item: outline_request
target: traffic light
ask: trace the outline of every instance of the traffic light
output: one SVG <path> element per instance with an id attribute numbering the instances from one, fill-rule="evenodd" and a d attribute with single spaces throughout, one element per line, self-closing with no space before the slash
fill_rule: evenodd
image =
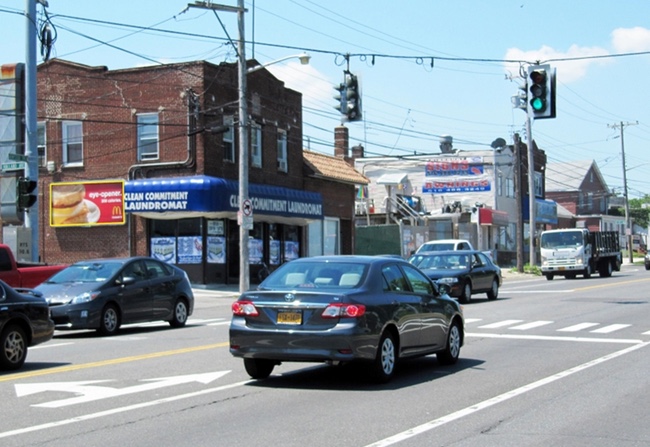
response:
<path id="1" fill-rule="evenodd" d="M 345 111 L 347 107 L 346 104 L 347 103 L 346 98 L 346 84 L 342 83 L 334 87 L 339 93 L 333 97 L 340 103 L 334 107 L 343 115 L 345 115 Z"/>
<path id="2" fill-rule="evenodd" d="M 351 122 L 356 121 L 360 121 L 362 118 L 361 105 L 361 98 L 359 84 L 357 76 L 345 70 L 344 78 L 344 82 L 334 87 L 339 93 L 334 98 L 340 103 L 335 107 L 343 116 L 343 120 Z"/>
<path id="3" fill-rule="evenodd" d="M 35 190 L 37 186 L 37 182 L 24 177 L 19 177 L 17 184 L 17 200 L 16 198 L 18 212 L 23 212 L 27 211 L 30 207 L 34 205 L 37 200 L 37 196 L 34 194 L 32 194 Z"/>
<path id="4" fill-rule="evenodd" d="M 346 77 L 346 105 L 345 114 L 349 122 L 360 121 L 362 118 L 361 101 L 361 97 L 358 80 L 357 76 L 347 72 Z"/>
<path id="5" fill-rule="evenodd" d="M 553 69 L 548 65 L 536 65 L 528 67 L 528 74 L 529 82 L 528 109 L 530 117 L 534 119 L 556 118 L 555 97 L 555 90 L 556 84 L 555 73 L 555 69 Z"/>

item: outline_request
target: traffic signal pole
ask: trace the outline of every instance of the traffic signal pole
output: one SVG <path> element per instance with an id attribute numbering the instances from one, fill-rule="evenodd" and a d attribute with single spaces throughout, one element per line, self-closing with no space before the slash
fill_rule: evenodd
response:
<path id="1" fill-rule="evenodd" d="M 37 141 L 38 136 L 37 125 L 37 73 L 36 50 L 36 4 L 40 3 L 47 7 L 47 2 L 43 0 L 26 0 L 26 53 L 25 76 L 25 143 L 24 154 L 27 158 L 24 176 L 38 185 L 38 158 Z M 39 214 L 38 205 L 26 209 L 24 216 L 24 226 L 29 229 L 31 241 L 31 261 L 39 261 L 39 225 L 38 218 Z M 33 192 L 38 198 L 38 186 Z"/>

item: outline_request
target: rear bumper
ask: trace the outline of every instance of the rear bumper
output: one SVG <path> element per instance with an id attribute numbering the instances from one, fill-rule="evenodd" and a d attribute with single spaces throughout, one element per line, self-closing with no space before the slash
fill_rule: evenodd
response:
<path id="1" fill-rule="evenodd" d="M 316 362 L 335 361 L 348 362 L 354 360 L 374 360 L 379 339 L 379 335 L 370 334 L 353 325 L 341 325 L 325 331 L 289 331 L 265 330 L 247 327 L 244 318 L 234 318 L 230 327 L 230 351 L 233 356 L 245 358 L 259 358 L 290 362 Z"/>

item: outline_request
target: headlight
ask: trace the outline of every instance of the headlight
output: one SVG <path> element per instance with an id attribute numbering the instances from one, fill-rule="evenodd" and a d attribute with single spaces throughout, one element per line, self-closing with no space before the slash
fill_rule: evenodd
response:
<path id="1" fill-rule="evenodd" d="M 454 284 L 458 283 L 458 278 L 452 277 L 445 277 L 437 280 L 438 283 L 447 284 Z"/>
<path id="2" fill-rule="evenodd" d="M 583 264 L 583 259 L 580 257 L 576 257 L 575 260 L 576 264 L 579 265 Z"/>
<path id="3" fill-rule="evenodd" d="M 97 298 L 100 294 L 100 292 L 86 292 L 77 296 L 72 299 L 71 304 L 77 304 L 89 302 Z"/>

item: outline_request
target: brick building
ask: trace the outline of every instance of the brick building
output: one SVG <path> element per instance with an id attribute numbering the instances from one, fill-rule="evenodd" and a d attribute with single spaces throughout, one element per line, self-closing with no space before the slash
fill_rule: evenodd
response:
<path id="1" fill-rule="evenodd" d="M 238 94 L 237 64 L 212 64 L 204 61 L 117 70 L 82 65 L 54 58 L 38 67 L 39 175 L 39 251 L 43 261 L 68 263 L 86 258 L 136 255 L 159 256 L 184 268 L 194 283 L 235 283 L 239 275 L 238 174 L 237 126 Z M 254 208 L 254 228 L 250 232 L 251 279 L 253 283 L 262 261 L 272 268 L 297 256 L 351 253 L 354 234 L 354 203 L 355 185 L 367 182 L 343 157 L 304 153 L 302 146 L 302 94 L 290 89 L 263 68 L 247 75 L 250 122 L 249 193 Z M 91 202 L 84 216 L 63 221 L 51 220 L 61 211 L 53 206 L 51 192 L 68 183 L 84 183 L 87 189 L 98 181 L 124 181 L 124 223 L 100 220 Z M 251 59 L 249 66 L 258 65 Z"/>

